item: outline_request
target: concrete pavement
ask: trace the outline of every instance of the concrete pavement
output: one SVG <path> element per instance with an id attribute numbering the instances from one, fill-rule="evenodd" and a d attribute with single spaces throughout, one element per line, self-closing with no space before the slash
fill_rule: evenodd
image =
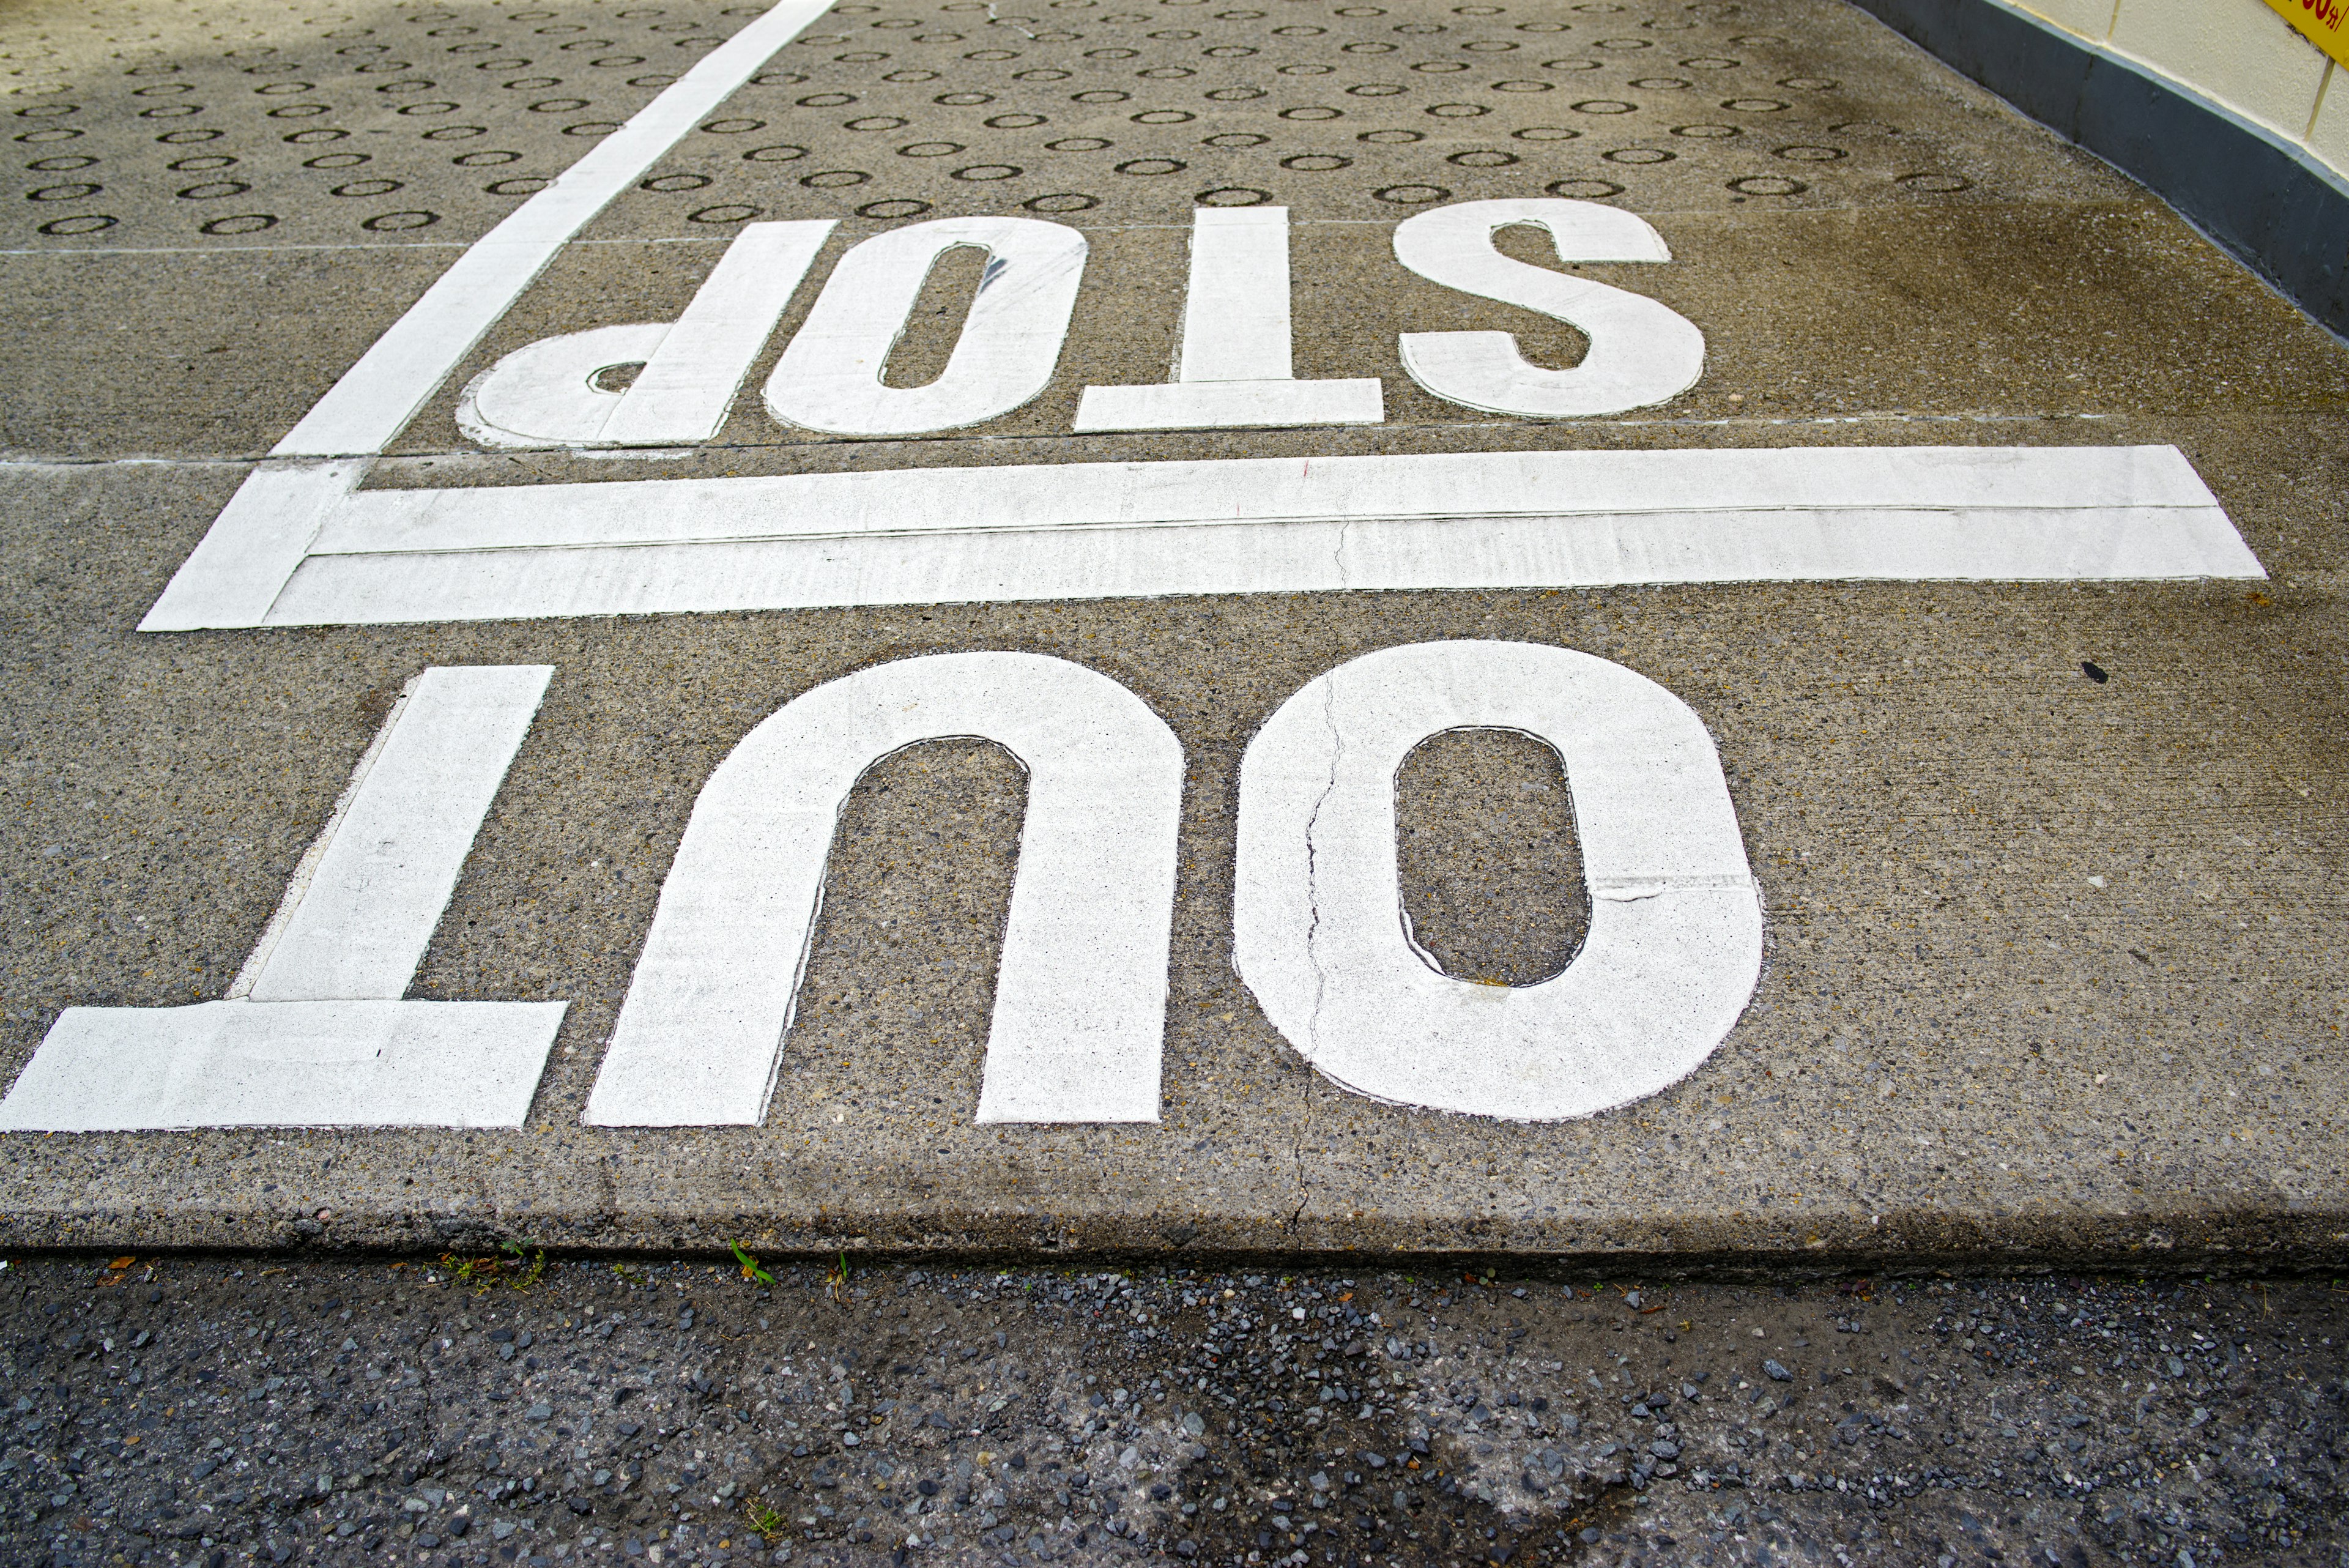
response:
<path id="1" fill-rule="evenodd" d="M 229 13 L 20 12 L 9 27 L 26 191 L 6 253 L 8 722 L 6 1067 L 16 1073 L 67 1007 L 178 1008 L 225 999 L 402 690 L 429 667 L 548 664 L 555 671 L 416 969 L 411 1001 L 569 1003 L 521 1127 L 9 1132 L 0 1204 L 10 1245 L 439 1245 L 505 1234 L 563 1246 L 671 1249 L 1643 1253 L 1696 1257 L 2333 1259 L 2343 1251 L 2339 421 L 2349 358 L 2160 206 L 1844 6 L 1280 7 L 1257 11 L 848 7 L 814 20 L 578 231 L 364 469 L 353 504 L 551 486 L 667 483 L 1135 462 L 1866 448 L 2178 448 L 2266 576 L 2077 568 L 2064 580 L 1846 580 L 1847 569 L 1651 585 L 1492 576 L 1449 591 L 1227 591 L 888 603 L 889 556 L 859 602 L 685 614 L 541 614 L 512 597 L 421 623 L 136 630 L 261 460 L 473 242 L 750 20 L 748 8 L 372 8 L 329 25 Z M 1711 737 L 1763 916 L 1752 996 L 1685 1075 L 1585 1119 L 1526 1123 L 1351 1094 L 1271 1022 L 1232 964 L 1244 751 L 1294 692 L 1365 653 L 1461 639 L 1579 649 L 1660 685 Z M 765 1118 L 757 1126 L 590 1127 L 582 1119 L 697 796 L 750 729 L 808 691 L 890 660 L 983 649 L 1050 655 L 1113 679 L 1164 722 L 1183 752 L 1158 1123 L 1056 1126 L 975 1121 L 1030 774 L 984 742 L 945 741 L 887 756 L 847 795 Z M 846 436 L 779 423 L 760 393 L 852 245 L 911 224 L 1013 214 L 1076 228 L 1089 248 L 1066 338 L 1040 394 L 964 429 Z M 1522 361 L 1555 372 L 1609 334 L 1442 286 L 1396 263 L 1396 224 L 1466 202 L 1591 201 L 1645 220 L 1671 261 L 1564 263 L 1530 227 L 1501 228 L 1495 253 L 1655 300 L 1702 334 L 1702 377 L 1655 406 L 1539 419 L 1441 397 L 1402 368 L 1402 334 L 1513 332 Z M 557 335 L 678 317 L 744 224 L 836 220 L 714 439 L 659 455 L 482 447 L 457 425 L 460 394 L 509 354 Z M 1592 908 L 1559 753 L 1485 720 L 1437 718 L 1400 776 L 1398 898 L 1414 940 L 1454 978 L 1530 986 L 1574 955 Z M 1195 206 L 1288 209 L 1295 377 L 1381 379 L 1384 422 L 1350 428 L 1077 433 L 1083 389 L 1164 383 L 1179 353 Z M 876 378 L 903 391 L 945 378 L 979 268 L 948 251 Z M 1918 503 L 1887 528 L 1961 514 L 1954 550 L 1990 515 Z M 750 572 L 678 567 L 720 590 Z"/>

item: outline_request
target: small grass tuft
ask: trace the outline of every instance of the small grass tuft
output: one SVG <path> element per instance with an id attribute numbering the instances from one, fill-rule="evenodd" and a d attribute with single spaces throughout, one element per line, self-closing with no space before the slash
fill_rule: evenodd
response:
<path id="1" fill-rule="evenodd" d="M 761 1500 L 753 1498 L 746 1505 L 746 1517 L 750 1527 L 771 1547 L 779 1537 L 787 1532 L 787 1521 L 783 1515 Z"/>
<path id="2" fill-rule="evenodd" d="M 760 1266 L 758 1260 L 738 1242 L 729 1242 L 730 1248 L 740 1266 L 743 1280 L 769 1284 L 774 1283 L 772 1274 Z"/>
<path id="3" fill-rule="evenodd" d="M 523 1292 L 538 1283 L 545 1272 L 546 1261 L 543 1248 L 534 1251 L 513 1241 L 500 1241 L 500 1249 L 506 1256 L 462 1260 L 452 1253 L 442 1254 L 441 1262 L 458 1282 L 481 1294 L 500 1287 Z"/>

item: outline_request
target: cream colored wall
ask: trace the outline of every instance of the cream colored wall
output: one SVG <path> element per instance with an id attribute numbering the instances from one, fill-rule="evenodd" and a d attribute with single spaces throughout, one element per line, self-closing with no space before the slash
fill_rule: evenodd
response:
<path id="1" fill-rule="evenodd" d="M 2335 171 L 2349 177 L 2349 82 L 2337 81 L 2338 67 L 2261 0 L 2013 0 L 2020 8 L 2074 36 L 2090 41 L 2196 91 L 2305 149 Z"/>

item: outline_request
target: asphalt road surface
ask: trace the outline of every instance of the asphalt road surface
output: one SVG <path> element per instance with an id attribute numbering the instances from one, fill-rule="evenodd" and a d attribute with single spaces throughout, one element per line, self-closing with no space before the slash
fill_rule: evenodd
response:
<path id="1" fill-rule="evenodd" d="M 729 1265 L 508 1262 L 462 1279 L 434 1262 L 313 1263 L 259 1258 L 16 1262 L 6 1273 L 5 1554 L 12 1563 L 934 1563 L 1896 1564 L 2336 1563 L 2349 1546 L 2344 1292 L 2315 1281 L 1894 1278 L 1732 1285 L 1591 1276 L 1130 1269 L 771 1269 L 764 1283 Z"/>

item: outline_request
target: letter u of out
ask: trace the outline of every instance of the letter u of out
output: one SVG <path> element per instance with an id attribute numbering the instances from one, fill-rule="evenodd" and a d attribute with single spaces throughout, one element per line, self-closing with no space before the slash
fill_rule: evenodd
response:
<path id="1" fill-rule="evenodd" d="M 1157 1121 L 1184 757 L 1178 740 L 1148 706 L 1117 681 L 1064 659 L 1016 652 L 973 652 L 912 659 L 870 668 L 810 691 L 761 722 L 716 770 L 692 812 L 585 1114 L 590 1126 L 756 1125 L 766 1115 L 820 908 L 825 867 L 842 809 L 858 777 L 888 754 L 925 741 L 971 736 L 1002 744 L 1028 771 L 1029 795 L 1002 950 L 977 1120 L 1039 1123 Z"/>

